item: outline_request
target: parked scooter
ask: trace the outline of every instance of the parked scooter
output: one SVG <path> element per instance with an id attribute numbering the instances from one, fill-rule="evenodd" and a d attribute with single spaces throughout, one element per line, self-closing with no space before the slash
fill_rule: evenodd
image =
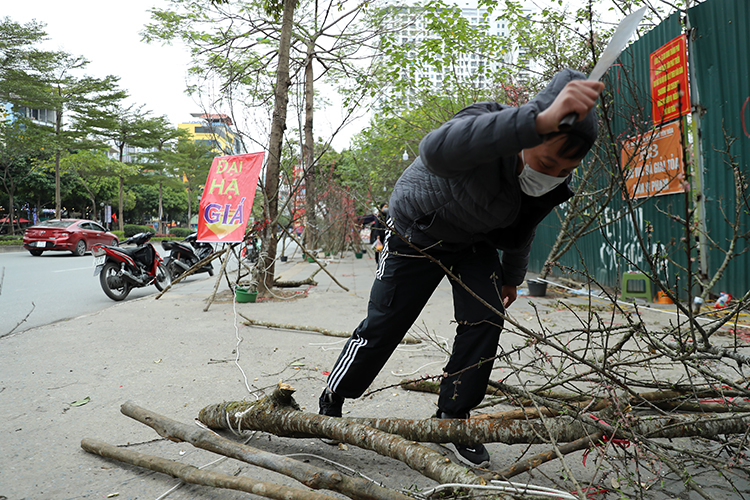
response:
<path id="1" fill-rule="evenodd" d="M 171 277 L 174 280 L 196 264 L 213 253 L 214 251 L 213 247 L 210 243 L 197 241 L 197 233 L 193 233 L 184 238 L 184 242 L 174 241 L 162 241 L 162 248 L 171 254 L 163 261 Z M 209 262 L 198 269 L 196 273 L 208 272 L 209 276 L 213 276 L 213 263 Z"/>
<path id="2" fill-rule="evenodd" d="M 249 262 L 253 263 L 257 262 L 260 255 L 260 248 L 261 244 L 260 239 L 256 237 L 252 237 L 244 240 L 242 249 L 240 253 L 242 258 L 246 258 Z"/>
<path id="3" fill-rule="evenodd" d="M 124 300 L 133 288 L 143 287 L 154 284 L 160 292 L 171 283 L 171 277 L 162 259 L 154 247 L 149 242 L 153 234 L 149 232 L 143 232 L 135 235 L 120 243 L 120 245 L 132 243 L 137 247 L 129 247 L 98 245 L 92 246 L 91 250 L 94 257 L 94 276 L 99 275 L 101 287 L 107 296 L 113 300 L 118 301 Z"/>

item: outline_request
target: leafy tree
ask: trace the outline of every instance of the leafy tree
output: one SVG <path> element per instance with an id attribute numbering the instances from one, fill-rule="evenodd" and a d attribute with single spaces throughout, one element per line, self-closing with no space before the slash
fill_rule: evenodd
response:
<path id="1" fill-rule="evenodd" d="M 124 163 L 126 146 L 141 148 L 146 148 L 155 146 L 155 140 L 151 132 L 156 123 L 148 111 L 143 111 L 142 107 L 136 108 L 132 106 L 125 107 L 121 104 L 117 103 L 98 110 L 93 110 L 87 118 L 85 126 L 101 137 L 111 140 L 114 144 L 118 151 L 118 159 L 119 163 Z M 118 218 L 119 230 L 123 230 L 124 224 L 125 196 L 124 185 L 127 172 L 123 172 L 119 175 Z"/>
<path id="2" fill-rule="evenodd" d="M 45 153 L 44 146 L 47 136 L 46 131 L 34 126 L 27 120 L 18 117 L 13 121 L 0 121 L 0 183 L 8 197 L 10 229 L 10 235 L 15 234 L 15 194 L 22 182 L 31 175 L 39 166 L 39 161 Z"/>
<path id="3" fill-rule="evenodd" d="M 186 138 L 180 138 L 176 144 L 159 152 L 158 158 L 168 171 L 172 172 L 182 181 L 187 197 L 187 218 L 188 224 L 192 217 L 193 205 L 197 205 L 201 189 L 205 184 L 213 159 L 217 155 L 210 146 L 203 145 Z"/>
<path id="4" fill-rule="evenodd" d="M 99 150 L 82 150 L 62 157 L 59 163 L 59 169 L 63 172 L 70 172 L 76 176 L 88 195 L 94 213 L 98 212 L 97 198 L 109 200 L 114 198 L 117 193 L 117 179 L 121 176 L 133 175 L 137 169 L 130 165 L 108 158 L 104 152 Z"/>
<path id="5" fill-rule="evenodd" d="M 153 24 L 147 26 L 144 36 L 148 41 L 158 40 L 169 41 L 181 37 L 192 51 L 195 64 L 191 71 L 198 79 L 212 79 L 220 82 L 220 96 L 211 100 L 233 109 L 236 103 L 267 108 L 272 106 L 269 142 L 246 137 L 269 148 L 263 190 L 265 194 L 265 218 L 274 223 L 279 217 L 279 176 L 283 169 L 281 159 L 284 154 L 284 134 L 290 90 L 295 79 L 304 83 L 304 118 L 301 161 L 304 165 L 309 215 L 314 219 L 316 209 L 315 182 L 315 145 L 313 127 L 316 92 L 313 84 L 323 77 L 336 81 L 347 78 L 357 78 L 361 83 L 368 80 L 361 73 L 369 67 L 359 59 L 373 41 L 376 23 L 366 24 L 355 22 L 369 5 L 366 1 L 347 8 L 337 0 L 326 3 L 286 1 L 255 1 L 221 2 L 204 0 L 198 9 L 195 2 L 172 0 L 169 9 L 152 9 Z M 273 283 L 273 265 L 276 243 L 275 231 L 268 231 L 264 236 L 268 259 L 261 267 L 265 270 L 260 289 Z M 350 117 L 360 98 L 347 99 L 347 111 Z"/>
<path id="6" fill-rule="evenodd" d="M 177 128 L 171 125 L 165 115 L 150 120 L 146 127 L 150 140 L 155 151 L 146 153 L 142 157 L 149 164 L 144 180 L 158 183 L 159 189 L 159 203 L 158 216 L 159 224 L 158 233 L 165 233 L 163 225 L 164 203 L 163 199 L 164 193 L 164 183 L 174 186 L 179 185 L 179 175 L 171 166 L 162 160 L 169 156 L 164 155 L 166 146 L 171 143 L 176 144 L 178 140 L 188 138 L 189 134 L 186 130 Z"/>

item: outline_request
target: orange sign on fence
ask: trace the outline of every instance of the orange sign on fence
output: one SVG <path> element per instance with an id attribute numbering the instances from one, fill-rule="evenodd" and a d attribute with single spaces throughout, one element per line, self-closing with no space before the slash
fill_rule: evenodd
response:
<path id="1" fill-rule="evenodd" d="M 627 190 L 630 198 L 640 198 L 684 192 L 683 180 L 684 176 L 683 152 L 678 123 L 672 123 L 656 129 L 652 132 L 637 137 L 626 142 L 623 146 L 621 153 L 621 164 L 625 173 Z"/>
<path id="2" fill-rule="evenodd" d="M 209 242 L 239 242 L 243 240 L 246 228 L 251 212 L 259 176 L 263 162 L 264 152 L 241 155 L 227 156 L 214 158 L 200 202 L 197 240 Z"/>
<path id="3" fill-rule="evenodd" d="M 688 79 L 687 50 L 686 37 L 684 34 L 677 37 L 650 54 L 650 67 L 652 112 L 653 122 L 655 126 L 665 123 L 690 112 L 690 101 Z"/>

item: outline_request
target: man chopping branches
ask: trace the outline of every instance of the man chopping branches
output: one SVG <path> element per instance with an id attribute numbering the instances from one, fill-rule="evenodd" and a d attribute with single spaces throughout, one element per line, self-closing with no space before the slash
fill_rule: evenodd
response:
<path id="1" fill-rule="evenodd" d="M 557 73 L 547 87 L 528 103 L 516 108 L 493 102 L 476 103 L 466 108 L 421 140 L 418 158 L 406 169 L 397 182 L 390 203 L 389 229 L 370 295 L 367 317 L 362 321 L 344 347 L 328 378 L 327 386 L 319 400 L 321 414 L 340 418 L 344 399 L 362 396 L 420 313 L 448 269 L 461 283 L 451 280 L 457 327 L 452 352 L 441 379 L 437 418 L 468 418 L 470 410 L 483 400 L 503 324 L 502 317 L 480 302 L 468 289 L 501 313 L 516 300 L 516 289 L 524 280 L 536 226 L 558 205 L 570 198 L 569 177 L 598 138 L 594 106 L 605 85 L 587 80 L 580 72 L 565 70 Z M 471 467 L 489 466 L 489 455 L 482 443 L 471 446 L 449 444 L 457 459 Z M 562 132 L 557 124 L 571 112 L 579 116 L 573 126 Z"/>

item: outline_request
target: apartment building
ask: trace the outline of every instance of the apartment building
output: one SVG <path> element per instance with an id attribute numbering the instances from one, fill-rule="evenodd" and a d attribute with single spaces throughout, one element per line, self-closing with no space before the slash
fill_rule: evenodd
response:
<path id="1" fill-rule="evenodd" d="M 190 113 L 196 120 L 178 124 L 178 127 L 188 131 L 195 142 L 210 146 L 212 150 L 224 156 L 240 154 L 244 152 L 240 140 L 239 135 L 233 130 L 231 117 L 223 114 Z"/>

